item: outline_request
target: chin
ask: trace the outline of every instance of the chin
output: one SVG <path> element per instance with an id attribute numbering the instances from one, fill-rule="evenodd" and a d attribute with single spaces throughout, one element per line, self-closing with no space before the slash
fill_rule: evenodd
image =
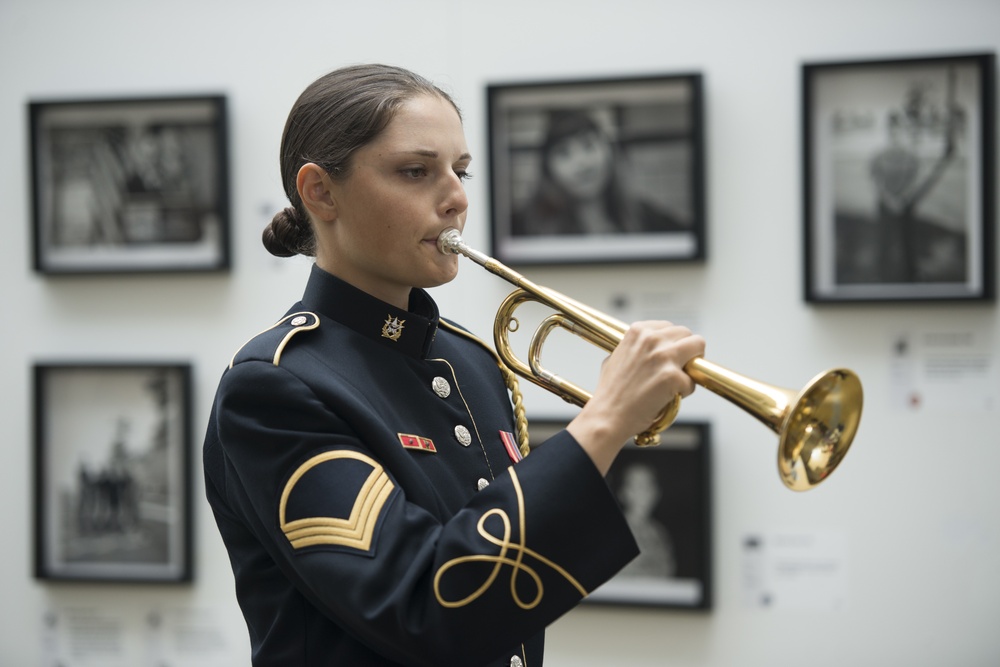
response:
<path id="1" fill-rule="evenodd" d="M 438 283 L 438 285 L 446 284 L 451 282 L 457 277 L 458 271 L 454 270 L 446 273 Z"/>
<path id="2" fill-rule="evenodd" d="M 418 287 L 425 288 L 431 288 L 440 286 L 448 283 L 454 280 L 458 273 L 457 261 L 453 267 L 444 267 L 427 275 Z"/>

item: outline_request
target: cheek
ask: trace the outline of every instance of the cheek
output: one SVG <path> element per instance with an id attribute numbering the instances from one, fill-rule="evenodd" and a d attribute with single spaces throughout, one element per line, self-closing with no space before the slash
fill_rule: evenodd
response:
<path id="1" fill-rule="evenodd" d="M 417 206 L 413 197 L 381 197 L 372 199 L 368 208 L 368 224 L 372 226 L 378 234 L 385 236 L 402 236 L 410 229 L 414 227 L 414 221 L 418 219 L 416 215 Z"/>
<path id="2" fill-rule="evenodd" d="M 400 231 L 398 222 L 394 216 L 399 216 L 399 211 L 396 207 L 383 205 L 376 202 L 369 207 L 358 231 L 365 238 L 367 243 L 371 245 L 378 245 L 391 244 L 399 239 Z"/>
<path id="3" fill-rule="evenodd" d="M 549 163 L 549 168 L 551 173 L 556 180 L 562 183 L 572 182 L 575 166 L 569 157 L 561 156 L 554 156 Z"/>

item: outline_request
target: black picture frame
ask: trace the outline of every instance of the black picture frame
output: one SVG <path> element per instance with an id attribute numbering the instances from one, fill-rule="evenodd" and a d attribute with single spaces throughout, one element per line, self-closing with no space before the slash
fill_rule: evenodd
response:
<path id="1" fill-rule="evenodd" d="M 705 259 L 705 164 L 702 75 L 693 73 L 578 80 L 495 83 L 487 85 L 492 256 L 510 265 L 696 261 Z"/>
<path id="2" fill-rule="evenodd" d="M 42 274 L 93 274 L 163 272 L 216 272 L 230 269 L 230 222 L 227 103 L 223 95 L 132 98 L 102 98 L 71 100 L 36 100 L 28 102 L 32 193 L 33 269 Z"/>
<path id="3" fill-rule="evenodd" d="M 802 65 L 804 232 L 804 297 L 807 302 L 904 302 L 989 301 L 995 299 L 995 55 L 989 52 L 889 59 L 806 63 Z"/>
<path id="4" fill-rule="evenodd" d="M 640 448 L 630 441 L 618 455 L 606 478 L 612 491 L 616 495 L 642 551 L 641 555 L 613 578 L 585 598 L 585 603 L 598 604 L 702 610 L 711 609 L 713 604 L 712 491 L 710 423 L 701 421 L 677 421 L 662 433 L 660 445 Z M 537 445 L 566 426 L 567 421 L 558 419 L 532 419 L 529 423 L 530 442 Z"/>
<path id="5" fill-rule="evenodd" d="M 35 578 L 46 580 L 167 583 L 186 582 L 192 580 L 191 433 L 191 365 L 184 363 L 116 362 L 84 363 L 38 362 L 33 367 L 34 420 L 34 474 Z"/>

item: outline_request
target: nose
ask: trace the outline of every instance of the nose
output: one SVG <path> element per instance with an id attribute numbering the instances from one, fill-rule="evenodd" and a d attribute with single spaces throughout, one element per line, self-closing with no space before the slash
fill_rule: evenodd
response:
<path id="1" fill-rule="evenodd" d="M 464 185 L 462 181 L 457 174 L 451 174 L 448 179 L 442 203 L 442 209 L 445 216 L 451 217 L 460 215 L 466 211 L 468 207 L 468 200 Z"/>

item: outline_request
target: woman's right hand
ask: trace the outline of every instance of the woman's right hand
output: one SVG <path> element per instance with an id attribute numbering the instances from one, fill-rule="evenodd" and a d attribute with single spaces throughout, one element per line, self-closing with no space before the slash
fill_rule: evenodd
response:
<path id="1" fill-rule="evenodd" d="M 694 391 L 695 383 L 683 369 L 685 364 L 693 358 L 705 355 L 705 340 L 684 327 L 665 321 L 644 321 L 633 323 L 625 333 L 621 342 L 603 364 L 593 396 L 566 428 L 591 458 L 602 474 L 606 474 L 618 452 L 631 437 L 647 429 L 675 395 L 686 397 Z"/>

